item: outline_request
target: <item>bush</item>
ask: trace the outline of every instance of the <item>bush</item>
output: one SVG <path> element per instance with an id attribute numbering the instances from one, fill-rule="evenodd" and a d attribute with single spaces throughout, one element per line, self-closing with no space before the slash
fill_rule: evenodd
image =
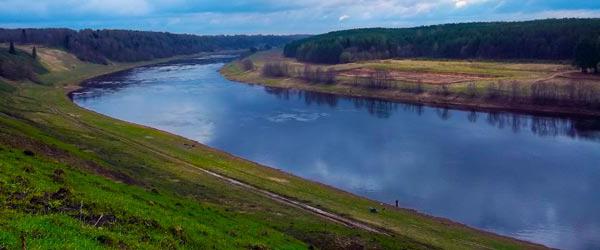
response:
<path id="1" fill-rule="evenodd" d="M 571 106 L 585 106 L 597 108 L 600 105 L 600 101 L 598 88 L 594 84 L 577 82 L 571 82 L 565 85 L 560 86 L 554 83 L 538 82 L 531 85 L 529 96 L 532 101 L 537 104 L 552 104 L 557 105 L 559 104 Z"/>
<path id="2" fill-rule="evenodd" d="M 466 89 L 466 93 L 467 97 L 472 98 L 474 98 L 477 94 L 477 88 L 475 83 L 468 83 Z"/>
<path id="3" fill-rule="evenodd" d="M 255 69 L 255 66 L 252 60 L 248 59 L 245 59 L 241 61 L 242 68 L 246 71 L 250 71 Z"/>
<path id="4" fill-rule="evenodd" d="M 424 90 L 423 83 L 419 81 L 420 82 L 414 83 L 407 83 L 402 85 L 401 90 L 405 92 L 417 94 L 420 94 L 424 92 Z"/>
<path id="5" fill-rule="evenodd" d="M 269 63 L 266 63 L 263 68 L 261 73 L 265 76 L 270 77 L 289 77 L 290 75 L 290 67 L 287 63 L 277 62 L 273 62 Z"/>
<path id="6" fill-rule="evenodd" d="M 320 83 L 331 84 L 335 83 L 335 71 L 331 68 L 324 70 L 323 68 L 319 67 L 314 68 L 307 64 L 305 64 L 303 69 L 299 74 L 300 78 L 308 82 L 315 83 Z"/>
<path id="7" fill-rule="evenodd" d="M 346 51 L 347 52 L 343 52 L 340 56 L 340 60 L 339 58 L 340 63 L 348 63 L 352 62 L 352 55 L 351 53 Z"/>
<path id="8" fill-rule="evenodd" d="M 390 73 L 387 71 L 378 69 L 371 73 L 369 78 L 367 78 L 367 85 L 369 88 L 382 89 L 387 89 L 392 87 L 392 79 Z"/>

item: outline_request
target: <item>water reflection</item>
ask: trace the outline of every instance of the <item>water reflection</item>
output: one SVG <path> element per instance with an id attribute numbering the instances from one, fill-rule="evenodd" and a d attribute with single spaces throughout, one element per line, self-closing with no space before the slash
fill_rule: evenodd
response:
<path id="1" fill-rule="evenodd" d="M 501 129 L 505 129 L 510 128 L 513 133 L 520 133 L 524 128 L 539 136 L 568 136 L 574 138 L 581 138 L 585 139 L 596 140 L 600 138 L 600 123 L 597 119 L 587 118 L 568 118 L 554 117 L 534 116 L 523 114 L 507 112 L 480 112 L 471 110 L 466 117 L 469 122 L 476 123 L 483 115 L 488 125 Z M 291 89 L 264 87 L 265 92 L 283 100 L 288 100 L 292 99 L 303 100 L 306 105 L 310 105 L 314 104 L 319 106 L 324 105 L 334 108 L 338 105 L 339 99 L 343 99 L 351 101 L 356 109 L 364 110 L 375 117 L 380 118 L 388 118 L 400 108 L 402 111 L 415 113 L 420 116 L 424 113 L 424 105 L 420 104 L 391 102 L 379 99 L 369 98 L 365 98 L 345 97 L 332 94 L 313 92 Z M 446 107 L 434 108 L 437 117 L 444 122 L 452 117 L 452 110 Z"/>
<path id="2" fill-rule="evenodd" d="M 393 203 L 397 199 L 404 206 L 499 233 L 567 249 L 600 249 L 600 203 L 600 149 L 598 120 L 537 116 L 518 113 L 467 111 L 391 102 L 374 99 L 342 97 L 318 93 L 251 86 L 227 81 L 216 72 L 223 63 L 175 63 L 142 68 L 96 79 L 85 89 L 73 95 L 75 102 L 82 106 L 107 115 L 169 131 L 252 160 L 383 202 Z"/>
<path id="3" fill-rule="evenodd" d="M 299 91 L 301 90 L 285 89 L 281 88 L 265 87 L 264 89 L 266 93 L 276 96 L 281 99 L 286 100 L 290 100 L 290 98 L 296 98 L 299 100 L 304 100 L 305 105 L 310 105 L 314 104 L 319 106 L 322 105 L 326 105 L 330 107 L 336 107 L 338 102 L 338 97 L 334 95 L 330 94 L 326 94 L 313 92 Z"/>

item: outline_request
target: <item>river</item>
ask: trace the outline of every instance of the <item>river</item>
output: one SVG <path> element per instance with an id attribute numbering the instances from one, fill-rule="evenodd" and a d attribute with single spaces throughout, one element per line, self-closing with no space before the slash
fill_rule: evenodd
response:
<path id="1" fill-rule="evenodd" d="M 600 120 L 551 117 L 505 112 L 480 112 L 448 109 L 362 98 L 353 98 L 293 90 L 276 89 L 233 82 L 223 78 L 218 71 L 229 58 L 223 57 L 209 57 L 142 67 L 90 80 L 84 84 L 85 88 L 72 94 L 73 101 L 82 107 L 119 119 L 149 126 L 177 134 L 238 156 L 336 187 L 366 197 L 391 204 L 398 200 L 401 206 L 449 219 L 496 233 L 564 249 L 600 249 Z"/>

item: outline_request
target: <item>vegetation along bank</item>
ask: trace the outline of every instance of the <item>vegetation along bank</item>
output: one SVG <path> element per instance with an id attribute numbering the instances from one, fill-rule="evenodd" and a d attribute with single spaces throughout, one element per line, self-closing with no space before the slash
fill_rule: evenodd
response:
<path id="1" fill-rule="evenodd" d="M 354 96 L 373 97 L 393 100 L 470 109 L 522 111 L 558 115 L 600 116 L 600 76 L 596 73 L 600 60 L 600 19 L 551 19 L 525 22 L 473 23 L 440 25 L 400 29 L 363 29 L 333 32 L 294 41 L 285 46 L 283 51 L 261 52 L 226 66 L 221 72 L 229 79 L 278 87 L 293 88 Z"/>

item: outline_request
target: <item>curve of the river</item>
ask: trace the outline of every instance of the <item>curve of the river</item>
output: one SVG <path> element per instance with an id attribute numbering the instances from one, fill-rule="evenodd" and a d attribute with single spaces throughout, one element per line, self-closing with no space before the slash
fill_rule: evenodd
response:
<path id="1" fill-rule="evenodd" d="M 462 111 L 360 98 L 353 98 L 299 91 L 268 88 L 232 82 L 223 78 L 217 71 L 229 59 L 216 57 L 173 62 L 138 68 L 90 80 L 84 84 L 85 88 L 72 94 L 74 102 L 85 108 L 120 119 L 168 131 L 251 160 L 367 197 L 391 204 L 398 200 L 401 206 L 444 217 L 482 229 L 554 247 L 569 249 L 600 249 L 600 121 L 527 115 L 515 113 Z"/>

